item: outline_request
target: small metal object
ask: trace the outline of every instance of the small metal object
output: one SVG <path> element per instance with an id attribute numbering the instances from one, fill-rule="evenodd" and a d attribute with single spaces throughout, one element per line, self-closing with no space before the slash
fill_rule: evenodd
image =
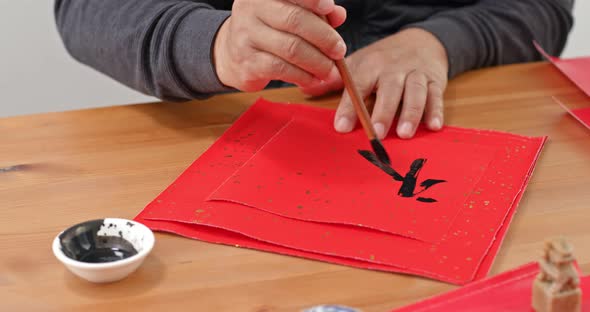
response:
<path id="1" fill-rule="evenodd" d="M 362 312 L 362 311 L 348 307 L 344 306 L 336 305 L 322 305 L 318 306 L 312 307 L 301 312 Z"/>

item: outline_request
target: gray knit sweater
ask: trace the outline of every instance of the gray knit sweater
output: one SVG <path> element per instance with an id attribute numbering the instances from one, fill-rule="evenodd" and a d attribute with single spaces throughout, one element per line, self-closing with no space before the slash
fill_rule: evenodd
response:
<path id="1" fill-rule="evenodd" d="M 193 1 L 183 0 L 55 0 L 55 15 L 59 32 L 69 53 L 79 61 L 136 90 L 167 100 L 181 100 L 205 97 L 230 90 L 219 82 L 212 64 L 212 44 L 216 33 L 222 23 L 231 13 L 232 1 L 222 0 Z M 573 0 L 383 0 L 345 0 L 336 2 L 348 9 L 348 19 L 338 30 L 348 45 L 349 53 L 407 27 L 418 27 L 429 31 L 441 41 L 447 51 L 451 78 L 467 70 L 496 65 L 531 61 L 541 59 L 531 43 L 535 39 L 551 54 L 559 55 L 564 47 L 569 32 L 573 24 L 572 14 Z"/>

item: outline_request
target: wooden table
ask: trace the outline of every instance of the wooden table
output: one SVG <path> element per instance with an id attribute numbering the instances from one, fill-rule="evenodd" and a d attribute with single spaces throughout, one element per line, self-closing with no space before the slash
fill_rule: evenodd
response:
<path id="1" fill-rule="evenodd" d="M 79 221 L 104 217 L 132 218 L 196 158 L 260 95 L 275 101 L 303 102 L 335 108 L 337 97 L 308 100 L 293 88 L 249 94 L 232 94 L 189 103 L 156 103 L 24 116 L 0 119 L 0 311 L 66 310 L 89 311 L 143 311 L 147 310 L 220 311 L 296 311 L 316 304 L 339 303 L 371 311 L 384 311 L 454 288 L 447 284 L 409 276 L 363 270 L 250 250 L 210 244 L 165 234 L 157 234 L 155 248 L 144 264 L 135 274 L 120 282 L 107 285 L 94 285 L 81 280 L 69 273 L 53 256 L 49 244 L 59 231 Z M 546 62 L 475 71 L 452 81 L 446 93 L 446 119 L 449 125 L 500 130 L 531 136 L 550 135 L 549 140 L 491 272 L 496 274 L 537 258 L 546 237 L 565 234 L 576 247 L 576 255 L 584 271 L 590 272 L 590 132 L 563 111 L 550 97 L 555 96 L 576 106 L 589 105 L 590 101 L 573 84 Z M 5 103 L 1 105 L 27 105 L 25 100 L 20 103 Z"/>

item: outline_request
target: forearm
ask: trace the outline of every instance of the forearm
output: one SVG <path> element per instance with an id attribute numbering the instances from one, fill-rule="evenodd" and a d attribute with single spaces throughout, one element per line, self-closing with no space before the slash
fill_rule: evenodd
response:
<path id="1" fill-rule="evenodd" d="M 65 0 L 56 0 L 55 5 L 55 15 L 59 32 L 68 51 L 75 59 L 103 73 L 128 86 L 144 93 L 165 99 L 176 100 L 199 98 L 218 92 L 228 90 L 218 81 L 212 61 L 211 47 L 218 29 L 231 12 L 212 9 L 211 5 L 186 1 L 142 0 L 125 1 L 113 0 L 89 0 L 85 1 Z"/>
<path id="2" fill-rule="evenodd" d="M 449 66 L 449 78 L 468 70 L 489 66 L 532 61 L 542 59 L 533 46 L 531 41 L 536 40 L 552 54 L 559 55 L 564 48 L 568 34 L 573 24 L 572 12 L 573 0 L 483 0 L 474 5 L 446 11 L 434 15 L 425 21 L 407 26 L 422 28 L 430 32 L 439 39 L 447 51 Z"/>

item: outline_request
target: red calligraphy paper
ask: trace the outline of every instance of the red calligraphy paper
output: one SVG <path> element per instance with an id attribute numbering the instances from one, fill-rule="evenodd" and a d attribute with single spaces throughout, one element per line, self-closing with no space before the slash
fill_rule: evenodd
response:
<path id="1" fill-rule="evenodd" d="M 467 311 L 495 312 L 498 311 L 533 311 L 531 306 L 532 302 L 532 286 L 535 278 L 539 271 L 538 263 L 529 263 L 513 270 L 498 275 L 493 277 L 476 282 L 466 286 L 422 301 L 399 309 L 394 310 L 391 312 L 434 312 L 439 311 L 443 312 L 452 311 L 456 312 Z M 590 311 L 590 276 L 581 277 L 581 285 L 583 295 L 582 308 L 583 311 Z"/>
<path id="2" fill-rule="evenodd" d="M 569 107 L 559 100 L 557 98 L 553 97 L 554 101 L 555 101 L 567 112 L 583 125 L 587 128 L 590 129 L 590 107 L 584 108 L 574 109 L 570 109 Z"/>
<path id="3" fill-rule="evenodd" d="M 304 114 L 295 114 L 291 121 L 242 167 L 235 172 L 209 199 L 230 201 L 299 220 L 362 226 L 431 242 L 435 242 L 441 239 L 459 211 L 467 205 L 466 200 L 485 171 L 496 149 L 478 144 L 454 142 L 446 140 L 447 132 L 429 133 L 422 131 L 413 141 L 391 138 L 383 141 L 383 146 L 393 154 L 392 165 L 385 168 L 387 172 L 372 164 L 357 152 L 359 148 L 366 148 L 367 139 L 361 128 L 348 135 L 339 134 L 332 130 L 332 113 L 324 110 L 310 115 L 306 110 Z M 415 162 L 422 162 L 419 170 L 409 178 L 409 183 L 404 181 Z"/>
<path id="4" fill-rule="evenodd" d="M 453 283 L 461 284 L 485 276 L 489 269 L 531 173 L 545 138 L 530 138 L 495 132 L 445 127 L 443 140 L 454 143 L 481 145 L 496 150 L 483 175 L 475 185 L 448 230 L 437 243 L 429 243 L 407 237 L 355 226 L 303 221 L 227 201 L 207 201 L 208 197 L 262 148 L 283 130 L 296 113 L 308 114 L 310 118 L 334 112 L 297 105 L 287 105 L 271 103 L 261 100 L 242 116 L 222 137 L 137 216 L 137 220 L 145 222 L 154 229 L 168 231 L 206 241 L 241 246 L 359 267 L 420 275 Z M 429 133 L 420 129 L 419 137 Z"/>
<path id="5" fill-rule="evenodd" d="M 543 49 L 537 42 L 534 42 L 536 49 L 549 61 L 555 66 L 584 92 L 590 97 L 590 57 L 582 57 L 566 59 L 563 59 L 549 55 Z"/>

